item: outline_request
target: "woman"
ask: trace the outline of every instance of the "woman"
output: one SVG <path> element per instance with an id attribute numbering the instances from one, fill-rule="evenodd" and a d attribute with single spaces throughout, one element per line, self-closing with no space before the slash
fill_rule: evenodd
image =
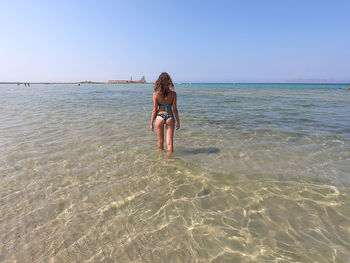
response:
<path id="1" fill-rule="evenodd" d="M 158 145 L 159 149 L 164 150 L 164 124 L 166 125 L 167 141 L 167 149 L 169 153 L 173 152 L 173 137 L 175 125 L 175 117 L 176 119 L 176 130 L 180 129 L 180 123 L 179 116 L 177 108 L 177 98 L 176 93 L 174 90 L 174 85 L 171 78 L 169 74 L 163 71 L 160 75 L 154 86 L 153 103 L 154 104 L 152 113 L 151 124 L 150 128 L 153 133 L 154 129 L 154 120 L 156 120 L 155 123 L 156 128 L 158 137 Z"/>

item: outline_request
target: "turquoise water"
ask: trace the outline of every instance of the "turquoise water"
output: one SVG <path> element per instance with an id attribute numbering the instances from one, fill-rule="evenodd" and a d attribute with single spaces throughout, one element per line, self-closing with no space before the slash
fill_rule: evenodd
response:
<path id="1" fill-rule="evenodd" d="M 350 91 L 345 90 L 348 85 L 254 84 L 182 84 L 176 86 L 182 128 L 175 132 L 175 152 L 170 158 L 158 150 L 156 134 L 148 131 L 152 107 L 152 85 L 33 85 L 29 87 L 0 84 L 0 262 L 350 262 Z"/>

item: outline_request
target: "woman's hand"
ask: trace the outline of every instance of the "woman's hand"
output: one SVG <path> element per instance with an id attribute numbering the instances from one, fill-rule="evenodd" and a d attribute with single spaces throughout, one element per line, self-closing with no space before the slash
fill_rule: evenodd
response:
<path id="1" fill-rule="evenodd" d="M 180 129 L 180 123 L 178 121 L 176 124 L 176 130 Z"/>
<path id="2" fill-rule="evenodd" d="M 152 123 L 150 126 L 150 129 L 153 133 L 154 131 L 154 127 Z"/>

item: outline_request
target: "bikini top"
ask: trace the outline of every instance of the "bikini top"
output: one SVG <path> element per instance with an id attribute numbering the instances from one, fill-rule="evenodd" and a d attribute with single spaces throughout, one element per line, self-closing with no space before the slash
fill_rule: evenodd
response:
<path id="1" fill-rule="evenodd" d="M 158 103 L 159 106 L 164 106 L 167 113 L 169 110 L 168 106 L 170 106 L 173 104 L 162 104 Z"/>

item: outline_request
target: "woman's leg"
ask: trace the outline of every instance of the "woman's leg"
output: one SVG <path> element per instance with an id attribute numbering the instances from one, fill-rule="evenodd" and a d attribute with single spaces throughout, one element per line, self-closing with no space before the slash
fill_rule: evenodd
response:
<path id="1" fill-rule="evenodd" d="M 167 147 L 167 151 L 169 152 L 173 152 L 173 137 L 175 125 L 175 121 L 174 118 L 169 118 L 166 123 Z"/>
<path id="2" fill-rule="evenodd" d="M 156 117 L 155 124 L 158 137 L 158 148 L 162 150 L 164 149 L 164 122 L 163 118 L 159 117 Z"/>

